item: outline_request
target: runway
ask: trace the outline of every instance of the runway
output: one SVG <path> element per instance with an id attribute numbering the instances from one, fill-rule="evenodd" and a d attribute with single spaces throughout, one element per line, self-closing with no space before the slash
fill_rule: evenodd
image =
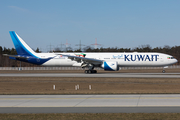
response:
<path id="1" fill-rule="evenodd" d="M 13 73 L 9 74 L 0 74 L 0 77 L 107 77 L 105 78 L 109 77 L 113 77 L 126 78 L 128 77 L 129 78 L 180 78 L 180 73 L 101 73 L 93 74 L 77 73 L 23 73 L 25 74 L 21 73 Z"/>
<path id="2" fill-rule="evenodd" d="M 152 94 L 148 95 L 144 94 L 141 95 L 139 94 L 135 95 L 0 95 L 0 113 L 157 113 L 155 112 L 162 113 L 179 113 L 180 111 L 180 94 Z"/>

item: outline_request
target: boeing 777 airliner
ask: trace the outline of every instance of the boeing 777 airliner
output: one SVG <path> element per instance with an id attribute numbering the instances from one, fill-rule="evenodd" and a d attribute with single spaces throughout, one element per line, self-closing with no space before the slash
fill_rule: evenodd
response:
<path id="1" fill-rule="evenodd" d="M 173 56 L 161 53 L 149 52 L 132 52 L 124 53 L 126 52 L 105 53 L 37 53 L 32 50 L 15 31 L 11 31 L 9 32 L 13 42 L 18 55 L 4 55 L 9 57 L 11 59 L 17 60 L 21 61 L 35 64 L 45 66 L 59 66 L 68 67 L 73 66 L 85 68 L 88 68 L 88 70 L 85 70 L 85 73 L 97 73 L 97 71 L 93 69 L 95 68 L 93 67 L 98 67 L 102 68 L 107 71 L 118 71 L 120 66 L 121 67 L 158 67 L 162 66 L 163 67 L 171 65 L 177 62 L 177 61 Z M 165 72 L 164 69 L 163 72 Z"/>

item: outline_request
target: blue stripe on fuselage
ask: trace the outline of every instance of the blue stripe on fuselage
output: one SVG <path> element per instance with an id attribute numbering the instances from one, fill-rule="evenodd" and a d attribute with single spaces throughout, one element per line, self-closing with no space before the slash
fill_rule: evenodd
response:
<path id="1" fill-rule="evenodd" d="M 42 59 L 33 57 L 29 57 L 31 58 L 28 58 L 28 62 L 34 64 L 41 65 L 46 62 L 50 60 L 51 59 L 53 58 Z"/>
<path id="2" fill-rule="evenodd" d="M 51 59 L 53 59 L 53 57 L 45 59 L 42 59 L 30 56 L 22 56 L 25 57 L 29 57 L 26 59 L 17 58 L 13 57 L 9 57 L 10 59 L 17 60 L 30 63 L 38 65 L 42 65 L 43 64 Z M 19 56 L 19 55 L 18 54 L 18 56 Z"/>

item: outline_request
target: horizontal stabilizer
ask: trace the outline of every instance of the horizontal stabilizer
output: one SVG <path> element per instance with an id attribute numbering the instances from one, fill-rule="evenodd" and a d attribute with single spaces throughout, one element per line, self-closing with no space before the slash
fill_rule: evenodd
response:
<path id="1" fill-rule="evenodd" d="M 3 54 L 3 56 L 14 57 L 15 58 L 24 59 L 28 59 L 28 57 L 24 57 L 19 55 L 13 55 Z"/>

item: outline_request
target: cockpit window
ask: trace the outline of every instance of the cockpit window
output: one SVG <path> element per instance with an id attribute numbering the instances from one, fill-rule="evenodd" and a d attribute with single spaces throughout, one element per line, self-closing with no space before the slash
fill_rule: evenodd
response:
<path id="1" fill-rule="evenodd" d="M 167 59 L 176 59 L 173 57 L 167 57 Z"/>

